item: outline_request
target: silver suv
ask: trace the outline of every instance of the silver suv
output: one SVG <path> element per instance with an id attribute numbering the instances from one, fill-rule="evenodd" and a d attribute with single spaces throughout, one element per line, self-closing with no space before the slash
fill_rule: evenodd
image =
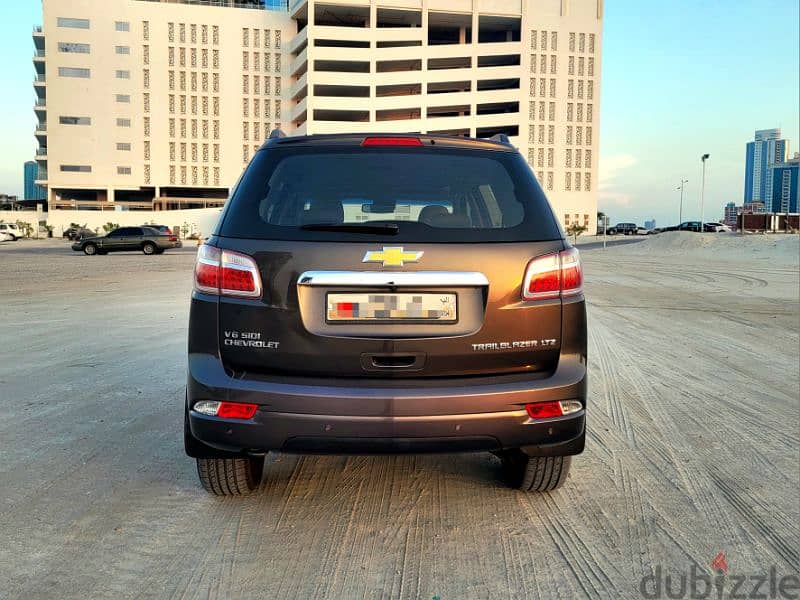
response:
<path id="1" fill-rule="evenodd" d="M 13 223 L 0 223 L 0 234 L 4 233 L 10 236 L 13 241 L 15 241 L 24 236 L 23 232 L 19 228 L 17 224 Z"/>

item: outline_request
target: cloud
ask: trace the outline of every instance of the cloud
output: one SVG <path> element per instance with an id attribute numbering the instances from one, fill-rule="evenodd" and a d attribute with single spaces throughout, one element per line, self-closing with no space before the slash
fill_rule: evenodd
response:
<path id="1" fill-rule="evenodd" d="M 621 192 L 616 185 L 616 180 L 621 172 L 632 167 L 638 162 L 636 158 L 629 154 L 619 154 L 601 158 L 599 168 L 598 199 L 600 207 L 608 207 L 609 205 L 622 206 L 628 206 L 633 202 L 633 198 L 628 194 Z"/>
<path id="2" fill-rule="evenodd" d="M 611 205 L 620 206 L 628 206 L 632 204 L 633 200 L 631 196 L 611 190 L 598 190 L 598 200 L 599 206 L 606 207 Z"/>
<path id="3" fill-rule="evenodd" d="M 609 185 L 617 176 L 620 172 L 633 166 L 638 162 L 636 158 L 629 154 L 621 154 L 608 157 L 601 157 L 599 168 L 599 186 L 601 189 Z"/>

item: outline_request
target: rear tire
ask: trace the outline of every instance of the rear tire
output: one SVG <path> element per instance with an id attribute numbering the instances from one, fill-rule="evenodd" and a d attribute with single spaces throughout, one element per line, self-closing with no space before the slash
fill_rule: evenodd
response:
<path id="1" fill-rule="evenodd" d="M 151 255 L 155 254 L 157 249 L 155 245 L 151 242 L 147 242 L 142 245 L 142 250 L 145 255 Z"/>
<path id="2" fill-rule="evenodd" d="M 548 492 L 560 488 L 566 481 L 571 465 L 571 456 L 528 456 L 518 449 L 504 453 L 501 458 L 505 475 L 511 486 L 526 492 Z"/>
<path id="3" fill-rule="evenodd" d="M 196 458 L 198 475 L 202 486 L 207 492 L 219 496 L 240 496 L 248 494 L 258 488 L 262 478 L 264 462 L 264 456 L 227 458 Z"/>

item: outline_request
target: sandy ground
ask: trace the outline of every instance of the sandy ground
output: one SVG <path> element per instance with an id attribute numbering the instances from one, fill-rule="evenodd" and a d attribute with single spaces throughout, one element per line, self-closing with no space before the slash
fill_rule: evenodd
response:
<path id="1" fill-rule="evenodd" d="M 641 578 L 652 573 L 687 574 L 692 564 L 707 572 L 713 557 L 723 550 L 731 574 L 796 573 L 800 567 L 800 524 L 798 238 L 714 236 L 676 233 L 607 249 L 584 249 L 590 316 L 591 397 L 588 444 L 563 490 L 547 495 L 526 495 L 501 486 L 496 459 L 483 454 L 387 457 L 306 457 L 270 455 L 261 491 L 246 499 L 215 499 L 200 491 L 192 462 L 182 454 L 181 435 L 187 304 L 193 248 L 148 259 L 140 254 L 83 257 L 59 241 L 0 244 L 0 597 L 311 598 L 516 598 L 638 597 Z"/>

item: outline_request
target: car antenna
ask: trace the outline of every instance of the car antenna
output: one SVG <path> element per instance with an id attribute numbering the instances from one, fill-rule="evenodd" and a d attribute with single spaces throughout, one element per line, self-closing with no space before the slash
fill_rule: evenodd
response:
<path id="1" fill-rule="evenodd" d="M 511 146 L 511 143 L 508 135 L 504 133 L 499 133 L 489 137 L 490 141 L 492 141 L 506 145 Z"/>

